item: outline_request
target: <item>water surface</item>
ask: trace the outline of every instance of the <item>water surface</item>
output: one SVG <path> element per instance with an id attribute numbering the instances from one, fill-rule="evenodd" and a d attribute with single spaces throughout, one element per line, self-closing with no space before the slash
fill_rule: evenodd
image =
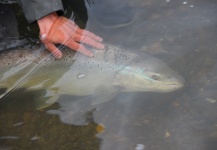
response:
<path id="1" fill-rule="evenodd" d="M 144 150 L 212 150 L 217 149 L 217 102 L 216 104 L 217 96 L 216 90 L 217 86 L 217 44 L 217 2 L 213 0 L 191 0 L 187 1 L 173 0 L 136 0 L 132 1 L 124 0 L 119 1 L 111 0 L 86 1 L 86 9 L 88 13 L 88 19 L 85 17 L 85 10 L 79 17 L 75 17 L 78 24 L 83 27 L 103 37 L 104 41 L 132 49 L 138 49 L 146 52 L 164 61 L 181 74 L 186 80 L 184 89 L 169 93 L 156 93 L 152 92 L 138 93 L 122 93 L 112 100 L 102 104 L 98 105 L 94 108 L 89 107 L 89 103 L 77 97 L 62 95 L 59 99 L 57 103 L 42 111 L 35 110 L 34 99 L 39 99 L 43 95 L 45 91 L 39 91 L 27 92 L 24 88 L 9 94 L 0 100 L 0 149 L 44 149 L 111 150 L 132 150 L 138 148 L 138 143 Z M 4 0 L 2 5 L 6 5 L 12 10 L 16 12 L 17 21 L 11 23 L 15 26 L 9 27 L 3 18 L 6 16 L 0 15 L 1 19 L 0 23 L 5 29 L 1 37 L 1 42 L 7 43 L 0 46 L 3 50 L 12 48 L 23 47 L 30 48 L 38 44 L 37 34 L 38 30 L 36 26 L 28 26 L 21 11 L 16 3 L 10 3 Z M 11 36 L 7 31 L 18 28 L 19 32 L 13 35 L 13 40 L 18 41 L 18 45 L 11 46 Z M 74 18 L 71 12 L 69 5 L 67 13 L 68 17 Z M 13 13 L 5 11 L 5 13 L 10 14 L 14 17 Z"/>

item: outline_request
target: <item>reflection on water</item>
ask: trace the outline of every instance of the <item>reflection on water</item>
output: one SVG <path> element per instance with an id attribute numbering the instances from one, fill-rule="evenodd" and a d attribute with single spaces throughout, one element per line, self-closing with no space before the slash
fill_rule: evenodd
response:
<path id="1" fill-rule="evenodd" d="M 139 49 L 163 60 L 179 72 L 186 80 L 185 87 L 181 90 L 168 93 L 162 93 L 146 92 L 142 93 L 134 92 L 120 94 L 112 100 L 90 108 L 90 103 L 86 97 L 79 97 L 62 95 L 55 104 L 47 108 L 43 111 L 36 111 L 33 103 L 34 99 L 40 99 L 45 94 L 45 90 L 30 92 L 21 89 L 9 94 L 1 99 L 0 104 L 0 149 L 87 149 L 92 150 L 97 149 L 108 150 L 112 149 L 119 150 L 145 149 L 154 150 L 162 149 L 163 150 L 212 150 L 217 148 L 217 123 L 216 104 L 217 96 L 216 92 L 217 82 L 216 47 L 217 39 L 216 34 L 217 28 L 216 24 L 217 2 L 210 0 L 187 1 L 171 0 L 160 1 L 156 0 L 114 1 L 104 1 L 89 2 L 87 8 L 89 16 L 86 26 L 86 28 L 103 37 L 106 42 L 121 45 L 130 49 Z M 23 26 L 19 28 L 21 36 L 33 37 L 26 30 Z M 97 134 L 97 123 L 104 126 L 105 130 Z M 5 89 L 1 89 L 0 92 L 4 93 Z M 15 4 L 8 5 L 13 8 Z M 18 19 L 20 24 L 24 21 Z M 79 77 L 84 76 L 80 73 Z"/>

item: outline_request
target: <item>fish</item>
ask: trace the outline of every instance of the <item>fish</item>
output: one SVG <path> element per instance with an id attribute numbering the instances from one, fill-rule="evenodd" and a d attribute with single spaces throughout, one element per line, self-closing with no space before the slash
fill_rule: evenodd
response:
<path id="1" fill-rule="evenodd" d="M 46 90 L 45 101 L 39 102 L 36 109 L 40 110 L 48 107 L 57 101 L 60 95 L 64 94 L 78 96 L 91 96 L 91 103 L 94 105 L 105 102 L 112 99 L 121 92 L 145 92 L 149 91 L 154 92 L 171 92 L 179 89 L 184 86 L 184 78 L 165 63 L 159 59 L 151 56 L 143 52 L 124 48 L 120 46 L 105 43 L 105 48 L 102 50 L 91 48 L 90 50 L 94 53 L 94 57 L 88 57 L 78 52 L 73 51 L 67 48 L 61 48 L 63 55 L 63 59 L 55 59 L 43 46 L 33 49 L 23 49 L 6 51 L 0 52 L 0 89 L 5 89 L 5 92 L 0 97 L 1 98 L 17 89 L 24 88 L 28 90 L 37 90 L 42 89 Z"/>

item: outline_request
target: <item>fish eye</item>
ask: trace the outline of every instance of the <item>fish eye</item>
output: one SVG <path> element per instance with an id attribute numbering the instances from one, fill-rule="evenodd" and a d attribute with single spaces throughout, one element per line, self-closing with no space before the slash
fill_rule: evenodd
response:
<path id="1" fill-rule="evenodd" d="M 150 76 L 153 80 L 158 81 L 160 80 L 160 77 L 157 75 L 154 74 Z"/>

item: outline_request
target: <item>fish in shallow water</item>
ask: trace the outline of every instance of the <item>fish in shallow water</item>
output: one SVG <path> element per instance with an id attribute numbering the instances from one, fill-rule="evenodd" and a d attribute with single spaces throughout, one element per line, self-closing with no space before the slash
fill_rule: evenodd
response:
<path id="1" fill-rule="evenodd" d="M 105 49 L 101 50 L 92 49 L 95 57 L 91 58 L 67 49 L 63 50 L 63 58 L 59 60 L 54 59 L 51 54 L 42 48 L 34 50 L 16 50 L 1 52 L 0 55 L 0 89 L 6 89 L 5 93 L 0 96 L 2 97 L 8 94 L 12 91 L 21 88 L 27 88 L 27 90 L 31 90 L 46 89 L 47 94 L 44 96 L 48 98 L 45 103 L 38 104 L 38 109 L 42 109 L 47 107 L 56 101 L 59 95 L 63 94 L 67 94 L 79 96 L 83 96 L 92 95 L 92 104 L 104 102 L 113 98 L 120 92 L 154 91 L 155 92 L 168 92 L 176 90 L 183 86 L 184 80 L 178 73 L 173 70 L 166 64 L 160 60 L 152 57 L 142 52 L 138 52 L 126 50 L 114 45 L 106 44 Z"/>

